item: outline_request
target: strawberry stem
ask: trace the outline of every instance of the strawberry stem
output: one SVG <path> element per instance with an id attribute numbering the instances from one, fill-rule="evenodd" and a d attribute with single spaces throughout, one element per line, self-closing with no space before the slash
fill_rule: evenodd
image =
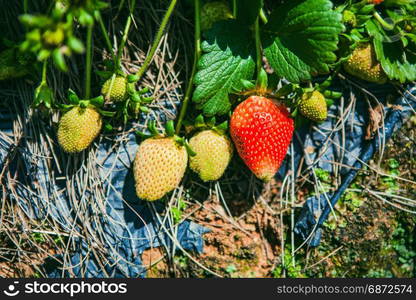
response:
<path id="1" fill-rule="evenodd" d="M 196 156 L 196 152 L 194 151 L 193 150 L 186 139 L 183 138 L 176 135 L 174 137 L 176 143 L 177 143 L 185 148 L 189 156 Z"/>
<path id="2" fill-rule="evenodd" d="M 148 125 L 148 129 L 152 136 L 159 136 L 160 134 L 156 128 L 156 121 L 152 120 L 153 121 L 150 121 Z"/>
<path id="3" fill-rule="evenodd" d="M 259 76 L 261 69 L 262 71 L 262 57 L 261 48 L 260 33 L 259 18 L 258 16 L 255 22 L 255 36 L 256 54 L 256 59 L 257 73 Z"/>
<path id="4" fill-rule="evenodd" d="M 24 0 L 23 3 L 23 10 L 24 14 L 27 14 L 28 10 L 28 0 Z"/>
<path id="5" fill-rule="evenodd" d="M 85 83 L 85 99 L 89 99 L 91 94 L 91 84 L 92 64 L 92 42 L 93 24 L 92 24 L 88 26 L 87 31 L 87 38 L 86 59 L 86 64 Z"/>
<path id="6" fill-rule="evenodd" d="M 149 53 L 144 61 L 142 66 L 138 71 L 136 75 L 137 75 L 138 80 L 140 80 L 144 73 L 146 71 L 152 60 L 164 32 L 166 26 L 175 7 L 177 2 L 177 0 L 171 0 L 170 4 L 167 10 L 156 35 Z"/>
<path id="7" fill-rule="evenodd" d="M 237 16 L 237 0 L 233 0 L 233 8 L 232 6 L 233 10 L 233 15 L 235 19 Z"/>
<path id="8" fill-rule="evenodd" d="M 102 19 L 100 11 L 96 10 L 95 13 L 95 18 L 99 25 L 105 42 L 109 52 L 110 52 L 111 57 L 114 59 L 114 54 L 113 47 L 106 29 Z"/>
<path id="9" fill-rule="evenodd" d="M 385 22 L 387 21 L 383 19 L 378 12 L 374 12 L 373 16 L 377 19 L 378 22 L 382 25 L 384 29 L 389 30 L 393 30 L 395 26 L 396 25 L 391 23 Z"/>
<path id="10" fill-rule="evenodd" d="M 43 62 L 42 71 L 42 76 L 41 85 L 46 84 L 47 84 L 47 65 L 48 61 L 47 59 Z"/>
<path id="11" fill-rule="evenodd" d="M 263 68 L 262 56 L 262 52 L 260 34 L 260 16 L 258 16 L 255 23 L 255 33 L 256 55 L 257 77 L 257 83 L 256 81 L 257 89 L 263 91 L 267 90 L 267 74 Z"/>
<path id="12" fill-rule="evenodd" d="M 261 20 L 262 20 L 263 24 L 266 24 L 268 21 L 267 16 L 266 16 L 264 11 L 263 8 L 261 8 L 260 13 L 259 15 Z"/>
<path id="13" fill-rule="evenodd" d="M 136 0 L 132 0 L 132 2 L 130 8 L 129 16 L 128 16 L 123 34 L 122 39 L 118 48 L 117 55 L 115 63 L 116 70 L 119 70 L 121 65 L 121 58 L 128 36 L 130 29 L 134 11 L 136 3 Z"/>
<path id="14" fill-rule="evenodd" d="M 194 60 L 191 75 L 189 79 L 188 84 L 180 112 L 176 127 L 176 134 L 179 134 L 180 130 L 181 130 L 182 122 L 186 114 L 187 109 L 191 95 L 192 90 L 193 86 L 193 80 L 196 72 L 197 66 L 201 53 L 201 49 L 200 42 L 201 38 L 200 19 L 200 0 L 194 0 L 195 6 L 195 19 L 194 48 L 195 46 L 194 53 Z"/>
<path id="15" fill-rule="evenodd" d="M 222 135 L 224 135 L 228 129 L 228 121 L 224 121 L 224 122 L 217 126 L 214 126 L 212 129 L 216 132 Z"/>

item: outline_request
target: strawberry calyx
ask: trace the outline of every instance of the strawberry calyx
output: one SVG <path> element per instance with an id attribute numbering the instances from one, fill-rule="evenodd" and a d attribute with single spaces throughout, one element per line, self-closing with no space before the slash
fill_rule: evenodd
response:
<path id="1" fill-rule="evenodd" d="M 174 138 L 175 142 L 181 146 L 185 147 L 186 150 L 189 156 L 196 156 L 196 152 L 194 151 L 193 150 L 186 139 L 182 137 L 176 135 L 172 138 Z"/>
<path id="2" fill-rule="evenodd" d="M 101 115 L 107 117 L 113 117 L 115 114 L 115 112 L 109 111 L 103 109 L 104 105 L 104 97 L 100 95 L 100 96 L 94 98 L 86 99 L 80 99 L 76 93 L 73 90 L 69 89 L 68 92 L 68 99 L 70 103 L 71 104 L 58 104 L 57 106 L 61 111 L 65 112 L 75 107 L 88 108 L 93 108 L 97 110 L 100 114 Z"/>
<path id="3" fill-rule="evenodd" d="M 258 74 L 257 80 L 256 83 L 258 93 L 263 94 L 267 93 L 268 91 L 268 79 L 266 71 L 262 68 L 261 68 Z"/>
<path id="4" fill-rule="evenodd" d="M 342 13 L 342 21 L 347 27 L 352 28 L 356 28 L 364 25 L 367 20 L 371 18 L 377 4 L 372 2 L 378 0 L 364 0 L 359 2 L 348 5 L 341 5 L 338 10 Z"/>
<path id="5" fill-rule="evenodd" d="M 54 97 L 52 89 L 48 86 L 47 82 L 45 81 L 40 84 L 35 90 L 35 95 L 33 105 L 31 106 L 36 108 L 41 106 L 42 105 L 48 109 L 51 109 L 54 104 Z"/>
<path id="6" fill-rule="evenodd" d="M 164 138 L 168 137 L 173 138 L 173 139 L 178 146 L 185 147 L 186 150 L 189 156 L 195 156 L 196 154 L 191 148 L 189 145 L 188 140 L 183 137 L 181 137 L 175 134 L 175 129 L 173 120 L 169 120 L 165 125 L 164 132 L 160 132 L 156 127 L 156 122 L 157 121 L 153 120 L 149 122 L 147 128 L 147 132 L 140 131 L 136 131 L 136 134 L 140 136 L 144 141 L 144 139 L 153 138 Z"/>
<path id="7" fill-rule="evenodd" d="M 295 120 L 295 127 L 299 127 L 302 126 L 305 120 L 310 120 L 318 123 L 324 121 L 327 117 L 327 107 L 331 106 L 336 100 L 342 97 L 342 92 L 336 91 L 330 89 L 333 78 L 333 74 L 319 83 L 311 84 L 310 82 L 309 87 L 301 87 L 297 85 L 290 84 L 285 86 L 277 92 L 289 97 L 288 105 L 291 109 L 291 115 Z"/>
<path id="8" fill-rule="evenodd" d="M 195 118 L 194 124 L 188 126 L 188 128 L 187 132 L 190 133 L 195 130 L 199 131 L 208 130 L 212 130 L 219 134 L 220 135 L 224 135 L 227 133 L 228 129 L 228 121 L 225 121 L 219 124 L 218 125 L 215 116 L 211 117 L 207 119 L 201 114 Z"/>
<path id="9" fill-rule="evenodd" d="M 260 96 L 268 98 L 275 98 L 275 96 L 272 90 L 271 89 L 267 89 L 259 88 L 256 86 L 254 88 L 250 89 L 248 89 L 239 93 L 238 94 L 245 97 L 254 96 Z"/>
<path id="10" fill-rule="evenodd" d="M 268 88 L 268 77 L 266 71 L 262 68 L 259 72 L 257 79 L 255 83 L 251 81 L 247 80 L 241 80 L 242 86 L 243 84 L 244 89 L 243 91 L 238 93 L 238 94 L 246 97 L 249 96 L 257 96 L 270 97 L 274 97 L 274 95 L 272 89 Z"/>
<path id="11" fill-rule="evenodd" d="M 126 74 L 120 70 L 114 70 L 112 71 L 99 71 L 98 74 L 105 80 L 101 92 L 108 104 L 113 104 L 116 109 L 116 113 L 123 119 L 125 124 L 130 118 L 137 118 L 140 113 L 149 113 L 150 109 L 147 105 L 154 101 L 154 97 L 148 95 L 150 91 L 149 87 L 145 87 L 140 89 L 136 89 L 136 84 L 140 79 L 138 75 L 134 74 Z M 114 69 L 113 65 L 109 67 L 110 70 Z"/>

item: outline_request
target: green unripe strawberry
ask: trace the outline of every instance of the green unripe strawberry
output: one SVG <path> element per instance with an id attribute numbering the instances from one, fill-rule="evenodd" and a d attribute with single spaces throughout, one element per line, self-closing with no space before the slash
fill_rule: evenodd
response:
<path id="1" fill-rule="evenodd" d="M 183 177 L 186 170 L 188 159 L 188 155 L 185 147 L 178 144 L 173 137 L 167 137 L 165 138 L 150 138 L 141 143 L 139 147 L 135 158 L 133 167 L 135 183 L 136 193 L 139 198 L 150 201 L 158 200 L 178 186 Z"/>
<path id="2" fill-rule="evenodd" d="M 312 92 L 307 92 L 302 95 L 300 100 L 298 104 L 298 108 L 301 114 L 305 117 L 313 121 L 317 122 L 321 122 L 327 119 L 327 104 L 324 96 L 318 91 L 314 91 Z"/>
<path id="3" fill-rule="evenodd" d="M 228 19 L 233 18 L 233 16 L 227 4 L 223 2 L 219 1 L 215 1 L 213 2 L 209 2 L 205 4 L 202 8 L 201 13 L 201 30 L 205 31 L 211 28 L 213 24 L 219 21 Z"/>
<path id="4" fill-rule="evenodd" d="M 363 43 L 358 46 L 353 52 L 347 61 L 343 65 L 345 71 L 351 75 L 366 81 L 379 84 L 385 84 L 388 78 L 383 69 L 381 65 L 377 60 L 374 48 L 372 43 Z"/>
<path id="5" fill-rule="evenodd" d="M 83 108 L 76 106 L 64 114 L 61 118 L 59 122 L 57 135 L 59 144 L 66 153 L 75 153 L 80 152 L 86 149 L 100 133 L 102 125 L 102 118 L 100 114 L 96 109 L 91 107 Z"/>
<path id="6" fill-rule="evenodd" d="M 125 100 L 127 96 L 127 80 L 125 77 L 121 76 L 116 76 L 113 81 L 113 78 L 108 79 L 103 85 L 101 92 L 102 95 L 107 99 L 108 99 L 113 102 L 117 102 Z"/>
<path id="7" fill-rule="evenodd" d="M 354 12 L 353 12 L 349 10 L 344 10 L 342 14 L 342 19 L 344 23 L 349 25 L 353 27 L 355 27 L 357 24 L 357 19 Z"/>
<path id="8" fill-rule="evenodd" d="M 190 139 L 189 144 L 191 148 L 197 155 L 190 157 L 190 168 L 197 173 L 203 181 L 214 181 L 219 179 L 223 174 L 231 159 L 233 151 L 232 145 L 228 137 L 220 134 L 212 130 L 205 130 L 198 133 Z"/>

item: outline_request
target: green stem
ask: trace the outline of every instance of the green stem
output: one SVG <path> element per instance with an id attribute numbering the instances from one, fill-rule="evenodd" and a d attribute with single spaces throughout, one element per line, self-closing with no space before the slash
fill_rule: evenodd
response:
<path id="1" fill-rule="evenodd" d="M 374 12 L 373 16 L 377 19 L 377 21 L 385 28 L 383 29 L 389 30 L 393 30 L 395 26 L 395 24 L 391 24 L 386 22 L 380 15 L 378 12 Z"/>
<path id="2" fill-rule="evenodd" d="M 23 0 L 23 8 L 24 14 L 27 14 L 28 12 L 28 0 Z"/>
<path id="3" fill-rule="evenodd" d="M 255 23 L 255 36 L 256 54 L 256 59 L 257 73 L 258 78 L 260 73 L 260 72 L 262 69 L 263 64 L 262 61 L 261 42 L 260 38 L 260 34 L 259 17 L 257 17 L 257 19 Z"/>
<path id="4" fill-rule="evenodd" d="M 155 38 L 149 53 L 146 58 L 142 66 L 138 71 L 136 75 L 139 81 L 150 64 L 164 32 L 165 28 L 174 9 L 176 5 L 177 1 L 178 0 L 171 0 L 171 2 L 168 9 L 165 14 Z"/>
<path id="5" fill-rule="evenodd" d="M 233 15 L 235 19 L 237 16 L 237 0 L 233 0 Z"/>
<path id="6" fill-rule="evenodd" d="M 117 11 L 116 18 L 118 16 L 122 9 L 124 5 L 125 1 L 126 0 L 121 0 Z"/>
<path id="7" fill-rule="evenodd" d="M 96 11 L 95 12 L 95 18 L 99 25 L 104 39 L 107 47 L 112 57 L 114 58 L 114 56 L 113 47 L 109 36 L 106 28 L 105 27 L 103 20 L 101 16 L 101 14 L 98 10 Z"/>
<path id="8" fill-rule="evenodd" d="M 132 21 L 133 14 L 136 2 L 136 0 L 132 0 L 132 3 L 130 8 L 130 12 L 128 17 L 127 20 L 123 34 L 123 36 L 119 46 L 116 59 L 115 64 L 117 70 L 120 68 L 121 64 L 121 57 L 127 40 L 131 25 Z"/>
<path id="9" fill-rule="evenodd" d="M 260 13 L 260 15 L 259 15 L 263 23 L 266 24 L 268 21 L 267 16 L 266 16 L 264 11 L 263 8 L 261 8 Z"/>
<path id="10" fill-rule="evenodd" d="M 93 28 L 93 24 L 88 26 L 87 31 L 87 38 L 86 59 L 86 63 L 85 84 L 85 99 L 89 99 L 91 94 L 91 84 L 92 64 L 92 40 Z"/>
<path id="11" fill-rule="evenodd" d="M 191 96 L 193 85 L 193 81 L 196 71 L 198 62 L 201 55 L 201 40 L 200 17 L 200 0 L 194 0 L 195 6 L 195 22 L 194 45 L 194 60 L 191 75 L 189 79 L 187 88 L 185 94 L 184 101 L 183 101 L 179 116 L 176 127 L 176 134 L 179 134 L 180 130 L 181 130 L 182 122 L 186 114 L 187 109 Z"/>
<path id="12" fill-rule="evenodd" d="M 48 59 L 44 60 L 42 68 L 42 76 L 41 85 L 46 84 L 47 82 L 47 66 L 48 60 L 46 60 Z"/>

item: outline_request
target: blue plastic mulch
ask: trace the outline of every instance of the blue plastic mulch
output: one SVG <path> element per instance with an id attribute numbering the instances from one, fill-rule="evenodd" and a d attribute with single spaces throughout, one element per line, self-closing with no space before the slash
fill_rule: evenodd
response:
<path id="1" fill-rule="evenodd" d="M 198 252 L 203 252 L 203 236 L 207 229 L 193 222 L 185 221 L 178 225 L 177 230 L 173 232 L 167 232 L 146 204 L 135 197 L 133 178 L 130 167 L 137 148 L 137 142 L 133 132 L 127 140 L 122 142 L 118 153 L 108 155 L 110 144 L 101 143 L 97 160 L 102 162 L 101 173 L 103 179 L 103 190 L 106 191 L 105 212 L 93 222 L 91 230 L 96 230 L 95 226 L 100 226 L 101 240 L 105 240 L 109 255 L 105 267 L 100 267 L 93 254 L 88 250 L 93 241 L 76 240 L 77 250 L 68 257 L 58 256 L 64 261 L 64 265 L 53 263 L 47 264 L 49 277 L 142 277 L 146 275 L 140 256 L 147 248 L 162 246 L 173 248 L 171 236 L 175 236 L 181 247 Z M 26 144 L 21 144 L 18 152 L 21 160 L 25 163 L 27 171 L 22 181 L 16 188 L 22 200 L 16 199 L 29 217 L 39 219 L 48 217 L 59 223 L 63 230 L 70 231 L 72 223 L 77 220 L 77 213 L 70 205 L 66 192 L 62 192 L 62 186 L 55 182 L 51 182 L 48 167 L 44 160 L 32 156 Z M 343 157 L 342 163 L 353 168 L 342 168 L 342 186 L 333 194 L 327 196 L 333 207 L 355 177 L 363 162 L 367 162 L 379 148 L 379 137 L 369 141 L 364 140 L 368 114 L 365 100 L 358 98 L 353 117 L 347 121 L 345 151 L 350 154 Z M 320 227 L 327 218 L 330 210 L 327 199 L 322 194 L 319 200 L 315 196 L 308 199 L 296 224 L 295 231 L 301 238 L 306 239 L 312 233 L 309 245 L 318 246 L 322 233 Z M 416 88 L 409 87 L 406 96 L 398 99 L 395 104 L 402 109 L 393 109 L 386 107 L 386 117 L 384 121 L 384 129 L 379 129 L 379 134 L 387 140 L 395 132 L 412 113 L 415 105 Z M 305 128 L 297 131 L 298 138 L 294 138 L 295 165 L 298 164 L 305 148 L 310 146 L 316 149 L 315 154 L 311 154 L 312 160 L 326 141 L 337 120 L 331 117 L 318 127 L 323 133 Z M 340 161 L 339 147 L 334 146 L 328 148 L 315 166 L 332 172 L 333 165 L 327 161 Z M 13 144 L 0 137 L 0 165 L 2 165 Z M 0 131 L 11 132 L 12 127 L 12 118 L 3 117 L 0 126 Z M 33 185 L 42 186 L 41 190 L 47 191 L 47 195 L 37 195 L 29 190 L 37 190 Z M 378 93 L 374 93 L 381 99 L 386 95 L 386 89 L 377 87 Z M 334 141 L 340 142 L 340 133 L 336 132 L 329 137 Z M 286 174 L 289 158 L 279 172 L 280 176 Z M 338 115 L 339 106 L 333 105 L 329 114 Z M 163 204 L 159 200 L 156 204 L 156 209 L 163 210 Z M 49 201 L 51 193 L 59 200 L 53 203 Z M 87 197 L 80 202 L 87 201 Z"/>
<path id="2" fill-rule="evenodd" d="M 368 122 L 368 108 L 364 97 L 357 97 L 357 101 L 354 113 L 351 118 L 347 120 L 345 128 L 345 153 L 342 160 L 338 145 L 341 145 L 341 133 L 338 129 L 332 136 L 330 133 L 335 126 L 336 120 L 330 118 L 325 122 L 319 126 L 321 133 L 317 131 L 306 133 L 301 131 L 304 135 L 303 145 L 297 140 L 295 140 L 295 152 L 297 156 L 294 162 L 298 162 L 305 148 L 309 146 L 317 148 L 315 155 L 319 152 L 319 148 L 326 142 L 329 137 L 335 142 L 322 155 L 315 166 L 331 172 L 333 171 L 331 161 L 339 162 L 346 166 L 342 169 L 341 174 L 342 178 L 340 187 L 332 194 L 321 194 L 319 197 L 315 196 L 308 198 L 303 208 L 300 216 L 295 225 L 295 233 L 299 235 L 303 240 L 308 240 L 309 245 L 314 247 L 319 245 L 322 233 L 322 225 L 327 219 L 331 210 L 331 206 L 334 207 L 345 191 L 353 181 L 359 171 L 373 156 L 380 149 L 380 142 L 384 140 L 384 144 L 390 139 L 395 131 L 401 128 L 405 121 L 415 112 L 416 106 L 416 87 L 408 86 L 403 97 L 399 97 L 391 107 L 384 106 L 385 112 L 384 126 L 378 129 L 377 133 L 374 138 L 368 141 L 364 139 Z M 385 98 L 388 94 L 388 86 L 375 86 L 371 91 L 382 103 L 385 103 Z M 339 107 L 333 105 L 330 110 L 330 114 L 338 114 Z"/>
<path id="3" fill-rule="evenodd" d="M 101 142 L 96 159 L 101 165 L 100 169 L 105 194 L 105 211 L 100 215 L 88 208 L 91 204 L 89 195 L 80 196 L 78 205 L 86 209 L 82 214 L 91 214 L 91 230 L 101 235 L 100 240 L 105 240 L 108 255 L 106 265 L 102 268 L 91 252 L 91 245 L 96 241 L 85 241 L 76 237 L 72 237 L 76 244 L 76 251 L 69 257 L 56 255 L 64 264 L 57 264 L 55 259 L 49 259 L 45 267 L 49 277 L 144 277 L 146 273 L 141 261 L 141 255 L 147 248 L 163 246 L 178 249 L 178 246 L 173 244 L 171 236 L 175 236 L 179 245 L 184 249 L 199 252 L 203 252 L 203 240 L 202 235 L 209 230 L 193 222 L 185 221 L 177 225 L 175 229 L 158 221 L 147 204 L 136 197 L 135 192 L 133 178 L 130 167 L 135 155 L 137 147 L 136 135 L 133 130 L 129 137 L 122 141 L 117 153 L 110 151 L 111 143 Z M 19 197 L 14 199 L 29 217 L 39 220 L 49 217 L 61 227 L 64 232 L 71 232 L 74 223 L 81 222 L 77 209 L 71 206 L 65 181 L 57 182 L 52 182 L 49 168 L 45 159 L 33 156 L 25 142 L 18 148 L 18 154 L 24 165 L 25 174 L 20 174 L 20 183 L 16 185 L 15 190 Z M 0 138 L 0 166 L 3 162 L 14 145 L 5 139 Z M 1 128 L 3 132 L 11 134 L 13 116 L 2 114 Z M 175 108 L 167 100 L 163 108 L 175 117 L 176 113 Z M 160 120 L 165 122 L 168 117 L 162 112 L 156 112 Z M 156 208 L 159 212 L 163 210 L 163 205 L 160 201 L 155 203 Z M 44 195 L 35 192 L 44 191 Z M 145 117 L 152 118 L 152 114 Z M 55 135 L 51 129 L 51 136 Z"/>

